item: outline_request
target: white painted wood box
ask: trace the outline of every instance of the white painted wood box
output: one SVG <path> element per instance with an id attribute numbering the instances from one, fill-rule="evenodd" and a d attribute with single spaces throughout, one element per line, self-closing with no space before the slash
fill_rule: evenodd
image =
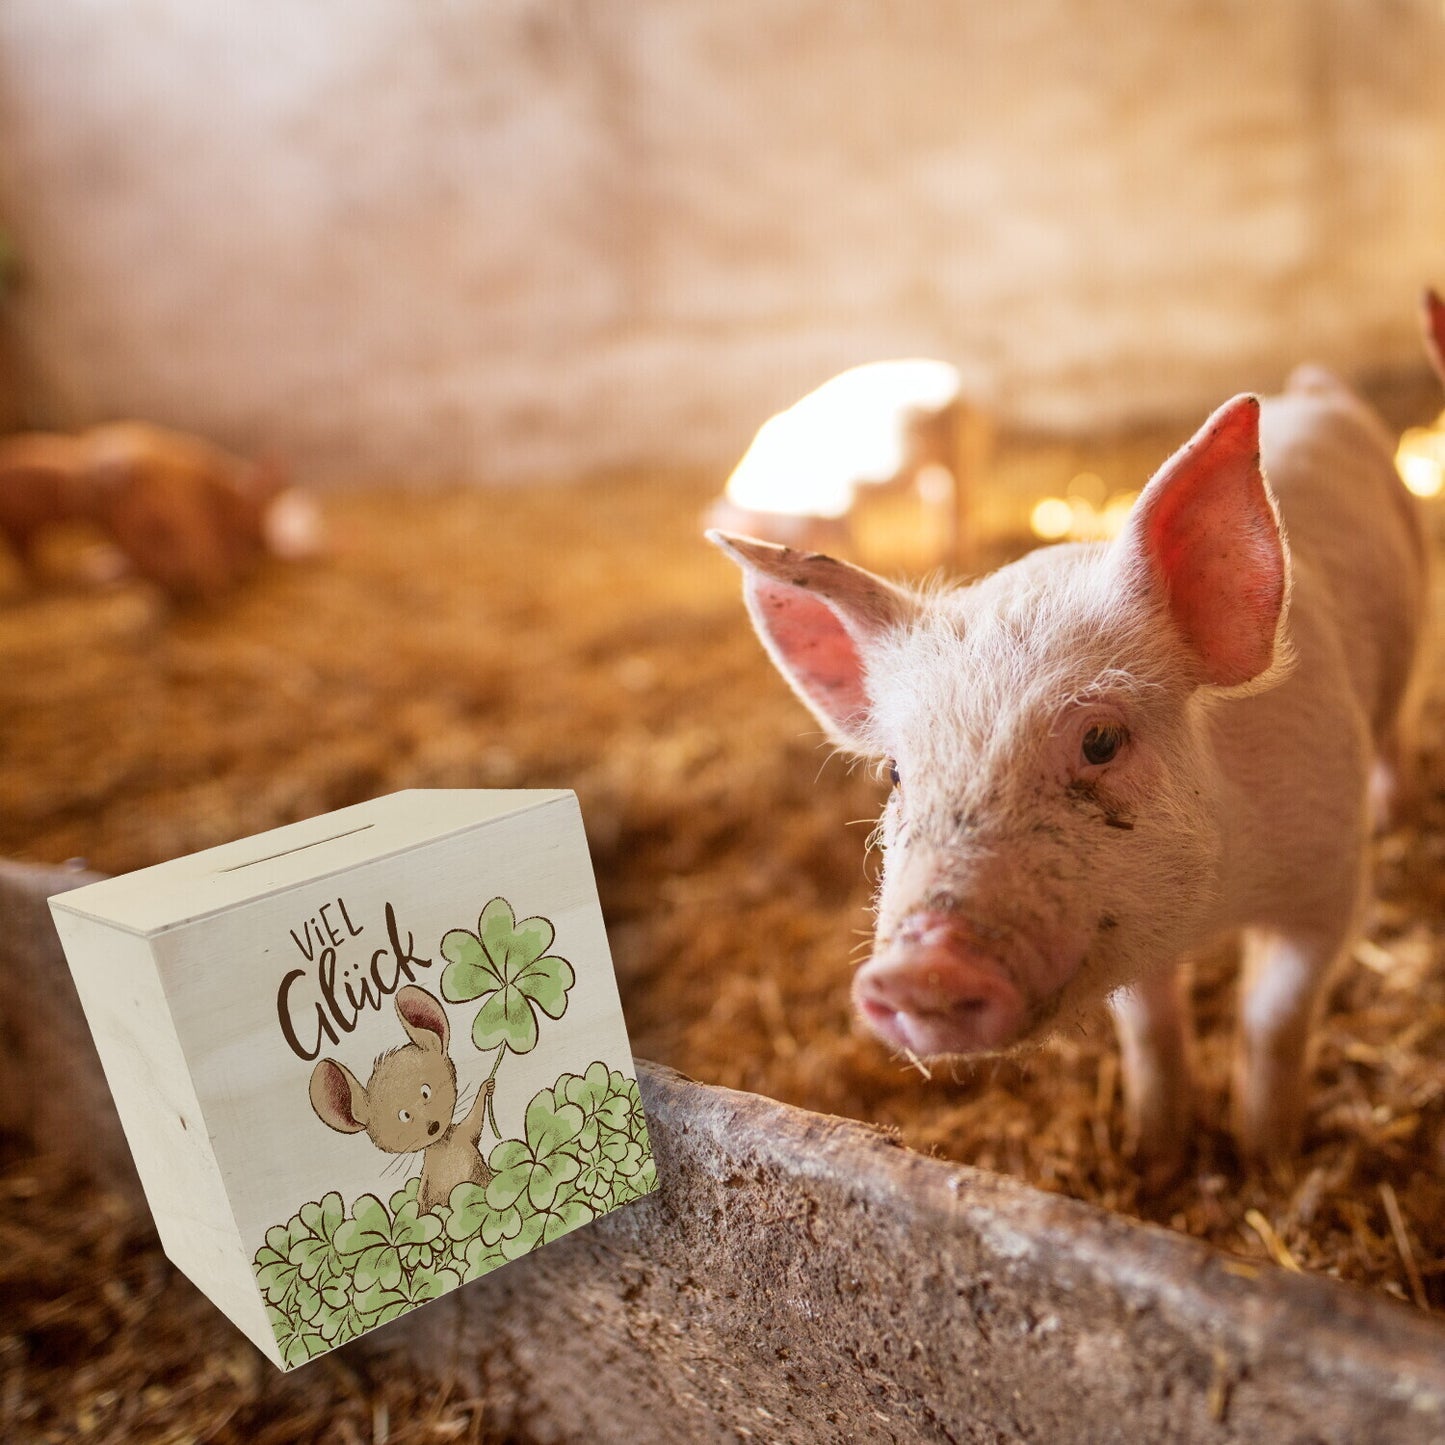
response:
<path id="1" fill-rule="evenodd" d="M 655 1173 L 579 808 L 572 792 L 436 790 L 396 794 L 53 897 L 50 907 L 167 1255 L 275 1363 L 288 1370 L 655 1188 Z"/>

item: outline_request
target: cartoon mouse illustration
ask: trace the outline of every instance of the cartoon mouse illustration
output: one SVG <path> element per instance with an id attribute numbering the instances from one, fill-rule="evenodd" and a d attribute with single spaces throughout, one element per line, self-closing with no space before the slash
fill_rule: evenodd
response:
<path id="1" fill-rule="evenodd" d="M 478 1148 L 487 1102 L 494 1088 L 493 1079 L 485 1082 L 463 1120 L 453 1122 L 457 1101 L 457 1072 L 448 1054 L 449 1026 L 444 1006 L 424 988 L 407 984 L 395 994 L 396 1013 L 411 1042 L 379 1054 L 365 1087 L 343 1064 L 328 1058 L 317 1062 L 310 1080 L 310 1099 L 317 1116 L 332 1129 L 346 1133 L 366 1132 L 379 1150 L 400 1155 L 421 1150 L 423 1161 L 417 1196 L 419 1211 L 426 1212 L 447 1201 L 454 1187 L 463 1181 L 486 1185 L 492 1175 Z"/>

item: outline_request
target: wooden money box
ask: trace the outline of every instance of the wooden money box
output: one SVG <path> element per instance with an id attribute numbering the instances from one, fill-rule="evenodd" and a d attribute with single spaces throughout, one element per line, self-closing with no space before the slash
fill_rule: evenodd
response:
<path id="1" fill-rule="evenodd" d="M 578 803 L 570 791 L 418 791 L 396 794 L 53 897 L 50 907 L 167 1255 L 275 1364 L 290 1369 L 652 1190 L 655 1174 Z"/>

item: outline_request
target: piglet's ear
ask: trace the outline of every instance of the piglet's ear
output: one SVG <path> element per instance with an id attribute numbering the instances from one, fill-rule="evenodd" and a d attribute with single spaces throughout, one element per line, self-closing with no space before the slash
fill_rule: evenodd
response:
<path id="1" fill-rule="evenodd" d="M 310 1099 L 317 1116 L 332 1129 L 346 1133 L 359 1132 L 365 1128 L 369 1113 L 367 1091 L 345 1066 L 334 1060 L 322 1059 L 315 1065 L 310 1082 Z"/>
<path id="2" fill-rule="evenodd" d="M 1422 296 L 1422 325 L 1427 353 L 1438 376 L 1445 383 L 1445 302 L 1436 291 L 1427 289 Z"/>
<path id="3" fill-rule="evenodd" d="M 449 1039 L 449 1025 L 444 1006 L 425 989 L 414 985 L 406 985 L 397 992 L 395 1003 L 397 1014 L 412 1043 L 426 1050 L 446 1054 Z"/>
<path id="4" fill-rule="evenodd" d="M 1129 562 L 1162 592 L 1176 628 L 1197 662 L 1199 682 L 1224 687 L 1243 685 L 1271 667 L 1287 591 L 1287 558 L 1273 502 L 1259 464 L 1259 399 L 1245 394 L 1221 406 L 1190 441 L 1165 464 L 1146 487 L 1118 544 Z"/>
<path id="5" fill-rule="evenodd" d="M 917 601 L 901 589 L 861 569 L 835 559 L 710 530 L 706 536 L 744 570 L 744 601 L 767 653 L 797 694 L 817 717 L 833 741 L 855 751 L 870 751 L 864 735 L 871 707 L 866 680 L 866 653 L 871 643 L 887 631 L 904 625 L 917 612 Z"/>

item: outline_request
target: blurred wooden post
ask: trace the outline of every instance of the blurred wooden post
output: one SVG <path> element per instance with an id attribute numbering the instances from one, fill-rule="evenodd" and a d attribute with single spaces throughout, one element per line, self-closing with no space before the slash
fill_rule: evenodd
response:
<path id="1" fill-rule="evenodd" d="M 994 427 L 991 415 L 981 407 L 961 398 L 955 409 L 955 531 L 954 564 L 963 571 L 977 568 L 982 540 L 979 524 L 981 498 L 993 451 Z"/>
<path id="2" fill-rule="evenodd" d="M 895 483 L 913 486 L 930 530 L 941 540 L 940 561 L 958 571 L 970 571 L 976 564 L 981 539 L 978 534 L 978 500 L 992 448 L 992 421 L 983 409 L 961 394 L 939 410 L 914 412 L 909 419 L 910 456 Z"/>

